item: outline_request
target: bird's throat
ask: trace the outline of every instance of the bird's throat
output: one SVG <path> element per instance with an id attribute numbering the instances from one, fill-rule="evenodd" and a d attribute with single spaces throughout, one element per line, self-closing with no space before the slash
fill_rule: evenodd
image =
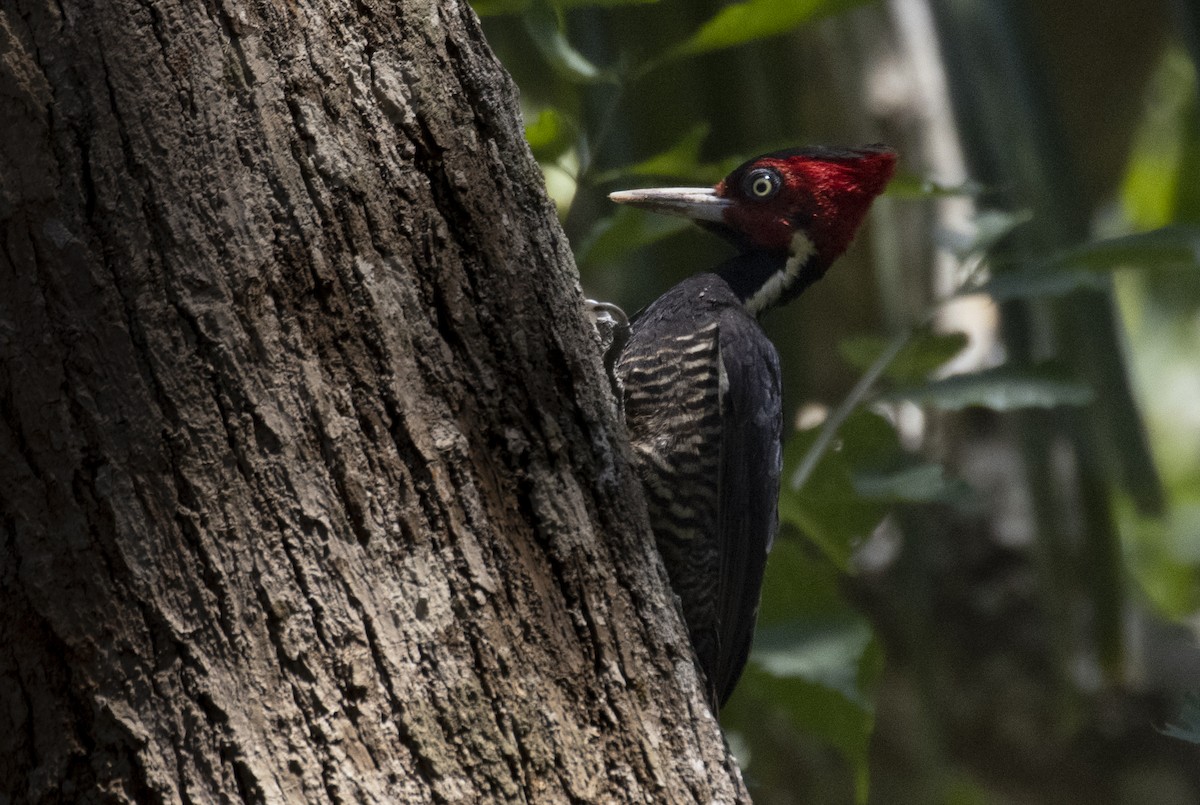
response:
<path id="1" fill-rule="evenodd" d="M 743 301 L 746 311 L 756 317 L 770 307 L 791 300 L 823 273 L 817 265 L 819 258 L 813 243 L 804 232 L 797 232 L 793 237 L 788 251 L 781 253 L 754 251 L 743 252 L 725 263 L 716 271 Z"/>

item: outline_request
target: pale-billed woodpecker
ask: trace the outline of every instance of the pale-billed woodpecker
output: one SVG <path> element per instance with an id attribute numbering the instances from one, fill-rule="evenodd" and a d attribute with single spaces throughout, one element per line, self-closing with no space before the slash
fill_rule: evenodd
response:
<path id="1" fill-rule="evenodd" d="M 692 220 L 735 244 L 737 254 L 714 268 L 683 280 L 634 317 L 613 369 L 623 397 L 624 412 L 656 542 L 680 605 L 714 710 L 726 703 L 746 663 L 754 630 L 766 559 L 778 527 L 777 506 L 781 471 L 781 384 L 778 354 L 756 319 L 767 309 L 790 301 L 821 276 L 847 247 L 875 198 L 894 174 L 895 153 L 884 145 L 855 148 L 801 148 L 763 155 L 740 166 L 714 188 L 670 188 L 622 191 L 610 194 L 613 201 Z"/>

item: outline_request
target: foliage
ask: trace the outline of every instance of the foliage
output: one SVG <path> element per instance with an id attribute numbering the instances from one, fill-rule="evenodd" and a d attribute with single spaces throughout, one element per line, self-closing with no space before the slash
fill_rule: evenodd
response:
<path id="1" fill-rule="evenodd" d="M 1200 263 L 1200 227 L 1188 225 L 1175 225 L 1144 232 L 1089 242 L 1022 269 L 998 274 L 977 289 L 1001 301 L 1020 298 L 1060 296 L 1079 290 L 1104 290 L 1110 287 L 1110 273 L 1120 269 L 1139 269 L 1145 271 L 1194 271 Z"/>
<path id="2" fill-rule="evenodd" d="M 1153 251 L 1164 256 L 1164 267 L 1129 259 L 1136 269 L 1116 274 L 1117 298 L 1129 327 L 1131 371 L 1142 388 L 1146 422 L 1173 506 L 1163 518 L 1145 517 L 1125 500 L 1118 507 L 1118 515 L 1127 543 L 1126 555 L 1140 587 L 1162 611 L 1178 619 L 1192 616 L 1200 607 L 1200 445 L 1200 421 L 1196 416 L 1196 355 L 1200 350 L 1200 331 L 1191 324 L 1200 305 L 1200 289 L 1182 266 L 1195 265 L 1200 229 L 1200 198 L 1195 189 L 1200 180 L 1200 109 L 1195 68 L 1179 50 L 1166 51 L 1150 87 L 1150 100 L 1127 167 L 1122 192 L 1123 209 L 1136 226 L 1167 234 L 1165 242 L 1150 242 Z"/>
<path id="3" fill-rule="evenodd" d="M 1200 744 L 1200 692 L 1188 695 L 1183 702 L 1178 718 L 1179 724 L 1169 724 L 1163 729 L 1163 733 L 1169 736 L 1195 744 Z"/>
<path id="4" fill-rule="evenodd" d="M 838 589 L 839 571 L 810 552 L 796 539 L 786 539 L 777 546 L 767 570 L 759 628 L 750 667 L 723 718 L 726 728 L 740 735 L 752 754 L 762 748 L 754 723 L 756 713 L 780 712 L 792 729 L 800 729 L 833 747 L 865 774 L 873 709 L 870 692 L 877 670 L 878 653 L 869 624 L 845 602 Z"/>
<path id="5" fill-rule="evenodd" d="M 668 57 L 675 58 L 694 55 L 743 44 L 786 33 L 797 26 L 810 23 L 823 16 L 841 11 L 864 2 L 864 0 L 749 0 L 726 6 L 683 42 L 668 52 Z"/>

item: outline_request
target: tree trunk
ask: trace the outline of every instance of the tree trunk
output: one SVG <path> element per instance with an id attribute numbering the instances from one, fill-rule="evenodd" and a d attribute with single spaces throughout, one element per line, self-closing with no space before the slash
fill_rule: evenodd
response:
<path id="1" fill-rule="evenodd" d="M 341 0 L 260 3 L 7 0 L 0 16 L 0 801 L 736 801 L 746 796 L 697 681 L 688 644 L 654 550 L 566 247 L 521 134 L 512 85 L 490 55 L 467 5 L 408 0 L 384 7 Z"/>

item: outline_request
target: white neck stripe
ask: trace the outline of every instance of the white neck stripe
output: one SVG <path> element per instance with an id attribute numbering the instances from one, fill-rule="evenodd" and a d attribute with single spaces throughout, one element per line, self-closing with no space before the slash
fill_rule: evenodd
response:
<path id="1" fill-rule="evenodd" d="M 778 300 L 785 290 L 794 283 L 803 267 L 816 252 L 815 246 L 805 232 L 798 231 L 793 234 L 790 244 L 788 257 L 783 268 L 771 276 L 744 304 L 747 311 L 755 316 Z"/>

